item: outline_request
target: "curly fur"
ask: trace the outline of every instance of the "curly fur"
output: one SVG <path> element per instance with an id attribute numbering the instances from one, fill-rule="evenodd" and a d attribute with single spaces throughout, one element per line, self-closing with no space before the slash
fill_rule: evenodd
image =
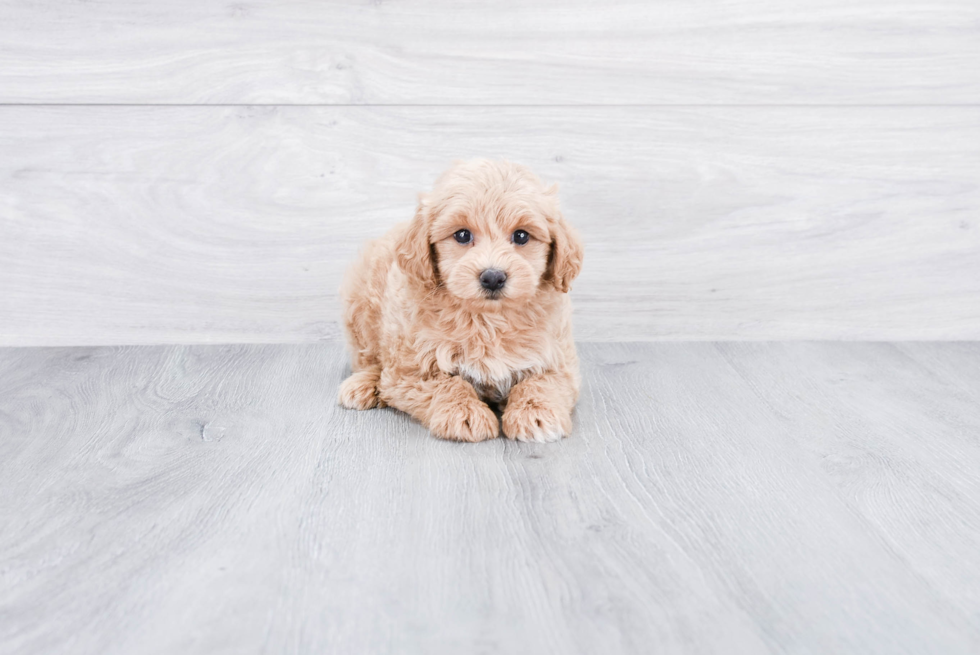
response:
<path id="1" fill-rule="evenodd" d="M 571 413 L 578 396 L 580 378 L 571 325 L 571 305 L 566 292 L 582 267 L 582 242 L 560 214 L 556 187 L 546 188 L 530 170 L 509 162 L 478 160 L 457 163 L 437 180 L 432 193 L 420 195 L 415 218 L 368 245 L 360 259 L 350 269 L 342 290 L 345 306 L 345 324 L 352 353 L 352 375 L 340 385 L 339 403 L 355 410 L 388 405 L 410 414 L 442 439 L 478 441 L 497 437 L 501 429 L 490 402 L 501 409 L 504 436 L 523 441 L 554 441 L 568 435 L 572 426 Z M 492 297 L 480 286 L 479 276 L 487 267 L 503 270 L 508 276 L 500 295 Z M 470 229 L 474 241 L 463 246 L 452 235 L 460 229 Z M 525 245 L 514 244 L 511 236 L 520 228 L 531 236 Z"/>

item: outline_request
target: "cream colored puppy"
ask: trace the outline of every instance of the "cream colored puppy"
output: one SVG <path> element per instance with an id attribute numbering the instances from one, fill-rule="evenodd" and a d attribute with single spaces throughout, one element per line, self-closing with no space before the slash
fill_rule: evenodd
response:
<path id="1" fill-rule="evenodd" d="M 478 441 L 497 437 L 501 428 L 489 402 L 501 408 L 503 431 L 508 438 L 524 441 L 554 441 L 568 435 L 572 427 L 571 413 L 578 396 L 580 377 L 572 333 L 569 285 L 581 269 L 583 251 L 579 238 L 560 215 L 555 187 L 548 189 L 527 168 L 504 161 L 478 160 L 458 163 L 438 179 L 432 192 L 421 196 L 415 218 L 368 245 L 360 260 L 351 267 L 342 290 L 354 373 L 340 386 L 339 403 L 355 410 L 388 405 L 410 414 L 442 439 Z"/>

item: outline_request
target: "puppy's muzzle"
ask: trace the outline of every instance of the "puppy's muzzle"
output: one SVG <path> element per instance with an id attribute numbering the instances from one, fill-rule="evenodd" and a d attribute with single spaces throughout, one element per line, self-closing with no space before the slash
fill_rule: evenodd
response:
<path id="1" fill-rule="evenodd" d="M 507 275 L 504 271 L 497 269 L 486 269 L 481 274 L 479 279 L 482 287 L 489 292 L 494 293 L 499 292 L 505 285 L 507 279 Z"/>

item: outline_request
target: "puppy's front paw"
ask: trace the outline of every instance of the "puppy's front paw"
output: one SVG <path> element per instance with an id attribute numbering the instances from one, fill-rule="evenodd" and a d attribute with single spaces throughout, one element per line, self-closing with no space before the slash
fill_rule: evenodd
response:
<path id="1" fill-rule="evenodd" d="M 546 401 L 527 398 L 508 404 L 503 414 L 503 429 L 505 436 L 511 439 L 520 441 L 549 442 L 559 441 L 571 432 L 572 424 L 571 417 L 569 413 Z"/>
<path id="2" fill-rule="evenodd" d="M 487 405 L 476 399 L 466 399 L 465 401 L 443 405 L 435 408 L 429 422 L 429 428 L 435 436 L 450 440 L 469 442 L 476 442 L 496 438 L 499 433 L 499 425 L 497 417 Z"/>
<path id="3" fill-rule="evenodd" d="M 364 410 L 373 408 L 379 405 L 377 394 L 378 373 L 371 368 L 354 373 L 341 384 L 338 395 L 338 403 L 349 409 Z"/>

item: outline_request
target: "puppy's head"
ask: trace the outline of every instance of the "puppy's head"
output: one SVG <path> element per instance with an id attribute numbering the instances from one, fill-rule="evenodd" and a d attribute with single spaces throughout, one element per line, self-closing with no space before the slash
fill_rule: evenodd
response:
<path id="1" fill-rule="evenodd" d="M 487 311 L 504 306 L 510 301 L 528 300 L 541 291 L 553 289 L 566 293 L 581 268 L 583 253 L 579 237 L 562 217 L 558 207 L 556 186 L 546 189 L 538 178 L 526 168 L 509 162 L 477 160 L 456 164 L 438 179 L 432 192 L 421 196 L 418 211 L 398 251 L 399 265 L 406 273 L 433 288 L 441 285 L 451 296 Z"/>

